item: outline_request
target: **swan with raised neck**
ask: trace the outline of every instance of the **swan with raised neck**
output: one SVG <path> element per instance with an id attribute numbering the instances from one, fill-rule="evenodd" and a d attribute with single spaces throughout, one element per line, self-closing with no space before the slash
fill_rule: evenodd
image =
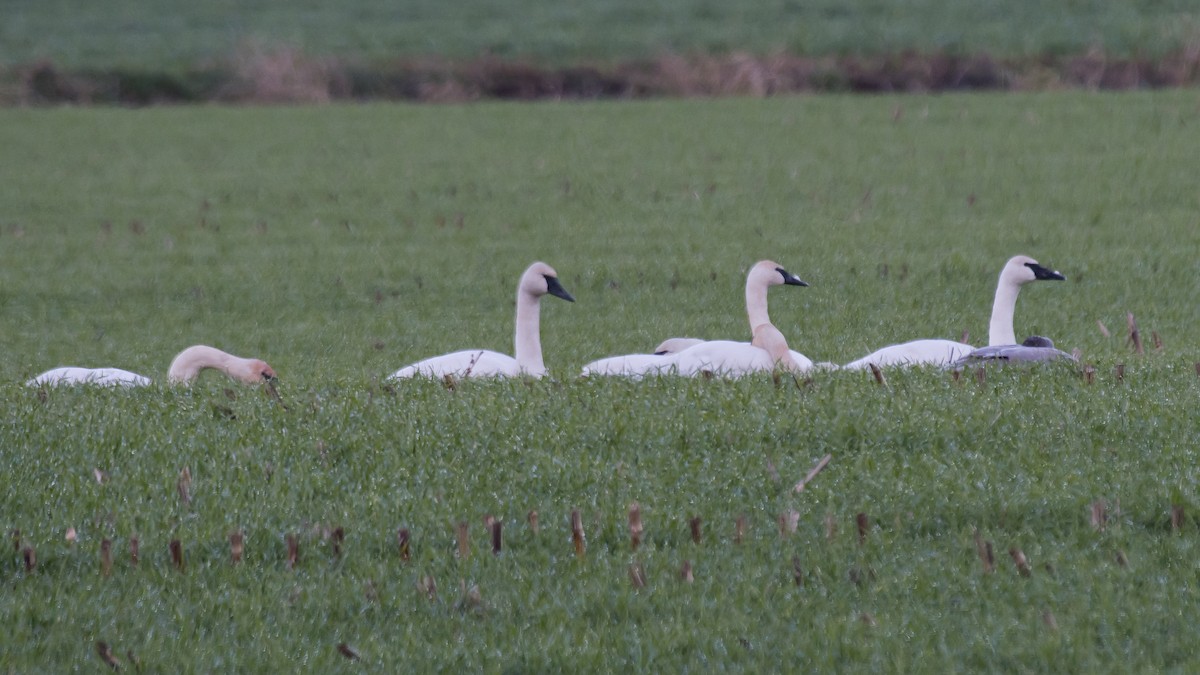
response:
<path id="1" fill-rule="evenodd" d="M 548 294 L 574 303 L 574 298 L 562 286 L 554 269 L 544 262 L 535 262 L 524 271 L 517 285 L 514 342 L 514 357 L 488 350 L 463 350 L 423 360 L 397 370 L 388 379 L 400 379 L 418 376 L 439 377 L 450 375 L 457 377 L 496 377 L 524 375 L 539 378 L 546 373 L 540 341 L 540 298 Z"/>
<path id="2" fill-rule="evenodd" d="M 1033 281 L 1066 279 L 1061 273 L 1043 266 L 1029 256 L 1018 255 L 1009 259 L 999 274 L 989 326 L 989 346 L 1012 345 L 1016 343 L 1013 323 L 1016 301 L 1022 286 Z M 871 363 L 879 367 L 929 364 L 936 365 L 950 365 L 970 354 L 975 348 L 969 344 L 945 339 L 925 339 L 887 346 L 842 367 L 848 369 L 867 369 Z"/>
<path id="3" fill-rule="evenodd" d="M 582 375 L 609 375 L 639 377 L 646 375 L 675 373 L 688 375 L 705 370 L 705 366 L 729 362 L 729 369 L 747 372 L 745 368 L 762 369 L 761 355 L 753 351 L 738 351 L 757 346 L 750 343 L 733 341 L 708 341 L 691 338 L 670 338 L 659 345 L 653 354 L 636 354 L 610 357 L 591 362 L 583 367 Z M 745 288 L 746 312 L 753 336 L 760 326 L 769 326 L 777 332 L 770 320 L 768 310 L 768 288 L 779 285 L 808 286 L 802 279 L 783 268 L 780 264 L 770 260 L 761 260 L 754 264 L 747 273 Z M 790 351 L 789 362 L 801 369 L 812 368 L 812 361 L 797 352 Z M 752 368 L 751 362 L 759 364 Z"/>

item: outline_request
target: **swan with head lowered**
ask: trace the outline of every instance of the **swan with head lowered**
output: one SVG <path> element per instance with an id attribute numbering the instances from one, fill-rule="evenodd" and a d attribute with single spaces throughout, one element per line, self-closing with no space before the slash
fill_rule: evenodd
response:
<path id="1" fill-rule="evenodd" d="M 172 362 L 168 371 L 168 382 L 188 385 L 204 369 L 218 369 L 232 379 L 249 384 L 273 381 L 276 377 L 274 370 L 263 360 L 238 357 L 218 349 L 203 345 L 194 345 L 180 352 Z M 97 368 L 61 367 L 45 372 L 27 381 L 28 386 L 88 385 L 104 386 L 148 386 L 152 381 L 147 377 L 116 368 Z"/>
<path id="2" fill-rule="evenodd" d="M 639 354 L 611 357 L 592 362 L 584 366 L 582 375 L 610 375 L 636 377 L 680 372 L 682 365 L 694 374 L 704 370 L 702 363 L 729 358 L 731 366 L 737 359 L 732 355 L 733 345 L 756 350 L 743 352 L 740 356 L 746 358 L 757 356 L 762 350 L 751 343 L 728 341 L 706 341 L 693 338 L 671 338 L 660 344 L 653 354 Z M 752 333 L 756 334 L 760 326 L 768 325 L 772 327 L 768 312 L 768 288 L 779 285 L 808 286 L 808 284 L 773 261 L 764 260 L 756 263 L 748 272 L 745 288 L 746 310 Z M 789 360 L 799 371 L 813 367 L 811 360 L 797 352 L 789 351 Z M 720 343 L 704 351 L 695 351 L 711 343 Z"/>
<path id="3" fill-rule="evenodd" d="M 1008 260 L 1000 273 L 994 299 L 989 329 L 989 347 L 1014 345 L 1016 341 L 1013 324 L 1016 301 L 1022 286 L 1033 281 L 1046 280 L 1064 280 L 1065 276 L 1054 270 L 1044 267 L 1028 256 L 1018 255 Z M 842 367 L 846 369 L 867 369 L 872 364 L 879 367 L 929 364 L 936 365 L 950 365 L 972 352 L 975 348 L 965 343 L 941 339 L 925 339 L 885 347 Z"/>
<path id="4" fill-rule="evenodd" d="M 574 298 L 561 286 L 555 269 L 542 262 L 535 262 L 523 272 L 517 287 L 514 357 L 494 351 L 477 349 L 459 351 L 423 360 L 400 369 L 391 375 L 388 379 L 401 379 L 421 376 L 430 377 L 497 377 L 528 376 L 539 378 L 546 373 L 540 342 L 540 298 L 548 294 L 574 303 Z"/>

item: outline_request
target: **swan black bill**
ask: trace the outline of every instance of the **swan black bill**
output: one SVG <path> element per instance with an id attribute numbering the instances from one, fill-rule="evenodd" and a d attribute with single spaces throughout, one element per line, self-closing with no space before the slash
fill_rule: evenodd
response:
<path id="1" fill-rule="evenodd" d="M 810 285 L 797 276 L 778 266 L 775 270 L 782 275 L 785 285 L 808 286 Z"/>
<path id="2" fill-rule="evenodd" d="M 1035 280 L 1065 280 L 1065 276 L 1054 270 L 1042 266 L 1036 263 L 1025 263 L 1025 265 L 1031 269 L 1035 275 Z"/>
<path id="3" fill-rule="evenodd" d="M 545 275 L 545 277 L 547 284 L 547 293 L 571 302 L 576 301 L 571 294 L 564 289 L 556 277 Z"/>

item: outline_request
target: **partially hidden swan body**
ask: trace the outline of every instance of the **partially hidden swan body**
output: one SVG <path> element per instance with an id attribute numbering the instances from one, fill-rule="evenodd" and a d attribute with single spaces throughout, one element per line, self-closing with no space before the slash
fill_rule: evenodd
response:
<path id="1" fill-rule="evenodd" d="M 196 378 L 201 370 L 209 368 L 219 370 L 232 379 L 249 384 L 268 382 L 275 379 L 276 375 L 273 369 L 263 360 L 238 357 L 210 346 L 194 345 L 180 352 L 172 362 L 168 371 L 168 381 L 172 383 L 187 384 Z M 115 368 L 96 368 L 62 367 L 47 371 L 27 381 L 27 386 L 91 385 L 102 386 L 147 386 L 151 384 L 150 378 L 128 371 Z"/>
<path id="2" fill-rule="evenodd" d="M 1076 356 L 1057 349 L 1051 339 L 1041 336 L 1029 336 L 1019 345 L 988 346 L 973 351 L 952 364 L 956 368 L 968 365 L 994 363 L 1000 364 L 1039 363 L 1063 360 L 1076 361 Z"/>
<path id="3" fill-rule="evenodd" d="M 1016 343 L 1013 323 L 1016 301 L 1022 286 L 1030 282 L 1041 280 L 1065 280 L 1064 276 L 1056 271 L 1042 266 L 1029 256 L 1017 255 L 1007 261 L 999 276 L 989 327 L 989 347 L 1012 345 Z M 961 342 L 942 339 L 924 339 L 888 346 L 843 366 L 846 369 L 867 369 L 872 364 L 880 367 L 929 364 L 934 365 L 950 365 L 965 357 L 976 349 L 972 346 Z"/>
<path id="4" fill-rule="evenodd" d="M 430 377 L 507 377 L 524 375 L 539 378 L 546 373 L 540 341 L 540 298 L 548 294 L 574 303 L 574 298 L 561 286 L 555 269 L 542 262 L 535 262 L 524 271 L 517 286 L 514 357 L 494 351 L 478 349 L 459 351 L 423 360 L 397 370 L 388 379 L 401 379 L 421 376 Z"/>
<path id="5" fill-rule="evenodd" d="M 771 371 L 778 368 L 794 372 L 801 372 L 812 368 L 812 362 L 805 358 L 805 363 L 797 362 L 782 333 L 770 322 L 755 326 L 752 342 L 748 343 L 731 341 L 707 341 L 671 356 L 674 372 L 682 376 L 692 377 L 708 373 L 722 376 L 735 377 L 752 373 Z"/>
<path id="6" fill-rule="evenodd" d="M 653 354 L 638 354 L 610 357 L 589 363 L 583 367 L 581 375 L 609 375 L 635 377 L 669 374 L 693 375 L 703 372 L 738 374 L 773 368 L 776 358 L 763 368 L 751 368 L 754 363 L 762 364 L 768 352 L 752 343 L 729 341 L 707 341 L 694 338 L 671 338 L 660 344 Z M 756 263 L 748 272 L 745 288 L 747 315 L 753 335 L 757 336 L 763 325 L 779 333 L 769 320 L 767 295 L 769 287 L 779 285 L 804 286 L 808 284 L 773 261 L 765 260 Z M 812 367 L 811 360 L 799 353 L 789 350 L 787 365 L 801 371 Z M 729 364 L 725 369 L 708 367 L 725 363 Z"/>

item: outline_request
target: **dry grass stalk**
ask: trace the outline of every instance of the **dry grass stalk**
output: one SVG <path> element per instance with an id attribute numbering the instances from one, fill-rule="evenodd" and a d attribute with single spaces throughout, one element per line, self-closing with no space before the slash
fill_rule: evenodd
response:
<path id="1" fill-rule="evenodd" d="M 1089 385 L 1094 383 L 1096 369 L 1094 365 L 1090 364 L 1086 364 L 1083 369 L 1083 373 L 1085 381 Z"/>
<path id="2" fill-rule="evenodd" d="M 1118 550 L 1116 554 L 1115 560 L 1119 567 L 1123 568 L 1127 568 L 1128 564 L 1128 560 L 1123 550 Z"/>
<path id="3" fill-rule="evenodd" d="M 1120 363 L 1115 366 L 1115 377 L 1118 382 L 1123 382 L 1125 374 L 1125 364 Z"/>
<path id="4" fill-rule="evenodd" d="M 285 538 L 287 549 L 287 556 L 286 565 L 288 569 L 294 569 L 298 561 L 299 552 L 298 545 L 298 537 L 293 533 L 288 533 Z"/>
<path id="5" fill-rule="evenodd" d="M 184 571 L 184 562 L 181 541 L 178 539 L 172 539 L 169 543 L 169 549 L 173 565 L 180 571 Z"/>
<path id="6" fill-rule="evenodd" d="M 405 528 L 399 528 L 397 532 L 397 543 L 401 560 L 407 562 L 410 558 L 410 540 L 411 536 L 409 530 Z"/>
<path id="7" fill-rule="evenodd" d="M 1045 610 L 1042 614 L 1042 618 L 1043 622 L 1051 631 L 1058 631 L 1058 625 L 1054 615 L 1050 610 Z"/>
<path id="8" fill-rule="evenodd" d="M 860 613 L 860 620 L 864 625 L 872 627 L 877 626 L 877 621 L 871 613 L 867 612 Z"/>
<path id="9" fill-rule="evenodd" d="M 793 556 L 792 561 L 792 572 L 795 585 L 799 587 L 804 587 L 804 575 L 799 556 Z"/>
<path id="10" fill-rule="evenodd" d="M 537 535 L 539 530 L 539 516 L 537 510 L 532 510 L 528 513 L 527 520 L 531 530 L 534 535 Z"/>
<path id="11" fill-rule="evenodd" d="M 494 555 L 500 555 L 502 548 L 502 521 L 497 519 L 492 523 L 491 530 L 491 535 L 492 551 Z"/>
<path id="12" fill-rule="evenodd" d="M 1194 365 L 1194 368 L 1197 376 L 1200 377 L 1200 362 L 1196 362 Z"/>
<path id="13" fill-rule="evenodd" d="M 582 517 L 579 510 L 572 510 L 571 516 L 572 539 L 576 555 L 582 557 L 585 553 L 586 548 Z"/>
<path id="14" fill-rule="evenodd" d="M 832 513 L 825 515 L 825 536 L 827 540 L 831 540 L 837 535 L 837 524 L 836 519 Z"/>
<path id="15" fill-rule="evenodd" d="M 643 525 L 641 517 L 640 505 L 635 501 L 630 504 L 628 511 L 628 524 L 631 541 L 631 548 L 634 552 L 639 548 L 643 531 Z"/>
<path id="16" fill-rule="evenodd" d="M 689 526 L 693 543 L 697 545 L 701 545 L 702 534 L 701 530 L 702 526 L 702 520 L 700 516 L 695 516 L 689 519 Z"/>
<path id="17" fill-rule="evenodd" d="M 113 670 L 120 670 L 122 665 L 120 660 L 114 655 L 110 646 L 105 641 L 96 641 L 95 646 L 99 657 Z"/>
<path id="18" fill-rule="evenodd" d="M 342 546 L 345 535 L 343 526 L 339 526 L 332 531 L 332 539 L 335 556 L 340 557 L 342 553 Z"/>
<path id="19" fill-rule="evenodd" d="M 189 467 L 184 467 L 180 473 L 177 483 L 177 488 L 181 501 L 185 504 L 190 504 L 191 500 L 190 489 L 192 480 Z"/>
<path id="20" fill-rule="evenodd" d="M 347 659 L 354 661 L 360 660 L 361 658 L 360 654 L 346 643 L 342 642 L 337 645 L 338 652 Z"/>
<path id="21" fill-rule="evenodd" d="M 882 371 L 876 364 L 870 362 L 869 366 L 876 383 L 881 386 L 886 386 L 887 383 Z"/>
<path id="22" fill-rule="evenodd" d="M 456 524 L 456 535 L 458 556 L 461 560 L 469 557 L 470 551 L 469 535 L 468 530 L 469 524 L 465 521 L 461 521 Z"/>
<path id="23" fill-rule="evenodd" d="M 1127 324 L 1129 332 L 1129 336 L 1128 340 L 1133 346 L 1135 354 L 1144 354 L 1144 349 L 1134 315 L 1131 313 L 1127 313 Z"/>
<path id="24" fill-rule="evenodd" d="M 1090 520 L 1092 528 L 1098 531 L 1104 531 L 1108 519 L 1106 503 L 1102 500 L 1097 500 L 1090 505 Z"/>
<path id="25" fill-rule="evenodd" d="M 1152 331 L 1152 343 L 1156 351 L 1161 351 L 1163 348 L 1163 344 L 1160 335 L 1156 331 Z"/>
<path id="26" fill-rule="evenodd" d="M 985 575 L 995 572 L 994 555 L 992 543 L 983 539 L 978 529 L 974 530 L 974 540 L 976 545 L 977 553 L 983 565 Z"/>
<path id="27" fill-rule="evenodd" d="M 634 587 L 638 589 L 644 588 L 646 585 L 646 580 L 644 570 L 640 562 L 634 562 L 629 566 L 628 571 L 629 577 Z"/>
<path id="28" fill-rule="evenodd" d="M 970 335 L 969 330 L 965 329 L 961 332 L 960 338 L 960 342 L 965 344 L 969 344 L 969 339 Z"/>
<path id="29" fill-rule="evenodd" d="M 1176 504 L 1171 506 L 1170 518 L 1172 530 L 1175 532 L 1179 532 L 1184 524 L 1185 514 L 1183 505 Z"/>
<path id="30" fill-rule="evenodd" d="M 14 529 L 10 531 L 10 535 L 14 548 L 14 553 L 18 552 L 20 551 L 21 535 L 21 531 L 18 529 Z"/>
<path id="31" fill-rule="evenodd" d="M 37 565 L 36 552 L 34 548 L 30 546 L 26 546 L 22 551 L 26 572 L 30 573 L 34 571 Z"/>
<path id="32" fill-rule="evenodd" d="M 781 538 L 786 538 L 798 529 L 799 512 L 793 510 L 789 510 L 778 515 L 778 525 Z"/>
<path id="33" fill-rule="evenodd" d="M 951 371 L 951 376 L 953 383 L 957 383 L 961 382 L 961 371 L 956 369 Z"/>
<path id="34" fill-rule="evenodd" d="M 986 380 L 986 370 L 982 367 L 978 367 L 974 373 L 976 381 L 979 385 L 983 385 Z"/>
<path id="35" fill-rule="evenodd" d="M 131 537 L 129 547 L 130 559 L 132 566 L 137 567 L 139 562 L 139 551 L 140 543 L 139 539 L 136 535 Z"/>
<path id="36" fill-rule="evenodd" d="M 694 582 L 693 568 L 691 562 L 687 560 L 684 560 L 680 572 L 680 576 L 682 580 L 688 583 Z"/>
<path id="37" fill-rule="evenodd" d="M 431 601 L 435 601 L 437 598 L 437 585 L 433 576 L 427 575 L 421 578 L 417 584 L 418 590 L 424 594 Z"/>
<path id="38" fill-rule="evenodd" d="M 240 529 L 230 534 L 229 538 L 231 550 L 231 560 L 233 564 L 237 564 L 241 562 L 243 555 L 244 532 Z"/>
<path id="39" fill-rule="evenodd" d="M 856 523 L 860 546 L 865 543 L 870 527 L 869 517 L 865 513 L 861 512 L 856 515 Z"/>
<path id="40" fill-rule="evenodd" d="M 75 544 L 77 540 L 77 533 L 74 527 L 69 527 L 66 532 L 65 536 L 65 540 L 71 545 Z"/>
<path id="41" fill-rule="evenodd" d="M 101 560 L 101 571 L 103 576 L 106 577 L 110 576 L 111 572 L 112 564 L 111 547 L 112 543 L 110 539 L 105 538 L 101 542 L 100 554 Z"/>
<path id="42" fill-rule="evenodd" d="M 1096 323 L 1100 332 L 1103 337 L 1107 338 L 1111 337 L 1111 333 L 1105 325 L 1101 320 L 1097 320 Z"/>
<path id="43" fill-rule="evenodd" d="M 808 483 L 812 481 L 828 464 L 832 458 L 832 454 L 826 454 L 808 473 L 804 478 L 794 486 L 794 492 L 800 492 L 804 491 Z"/>
<path id="44" fill-rule="evenodd" d="M 741 544 L 745 539 L 747 528 L 747 518 L 744 514 L 738 516 L 735 521 L 734 544 Z"/>
<path id="45" fill-rule="evenodd" d="M 1024 553 L 1018 547 L 1012 547 L 1008 550 L 1010 555 L 1017 567 L 1019 572 L 1022 576 L 1029 577 L 1031 574 L 1031 569 Z"/>

